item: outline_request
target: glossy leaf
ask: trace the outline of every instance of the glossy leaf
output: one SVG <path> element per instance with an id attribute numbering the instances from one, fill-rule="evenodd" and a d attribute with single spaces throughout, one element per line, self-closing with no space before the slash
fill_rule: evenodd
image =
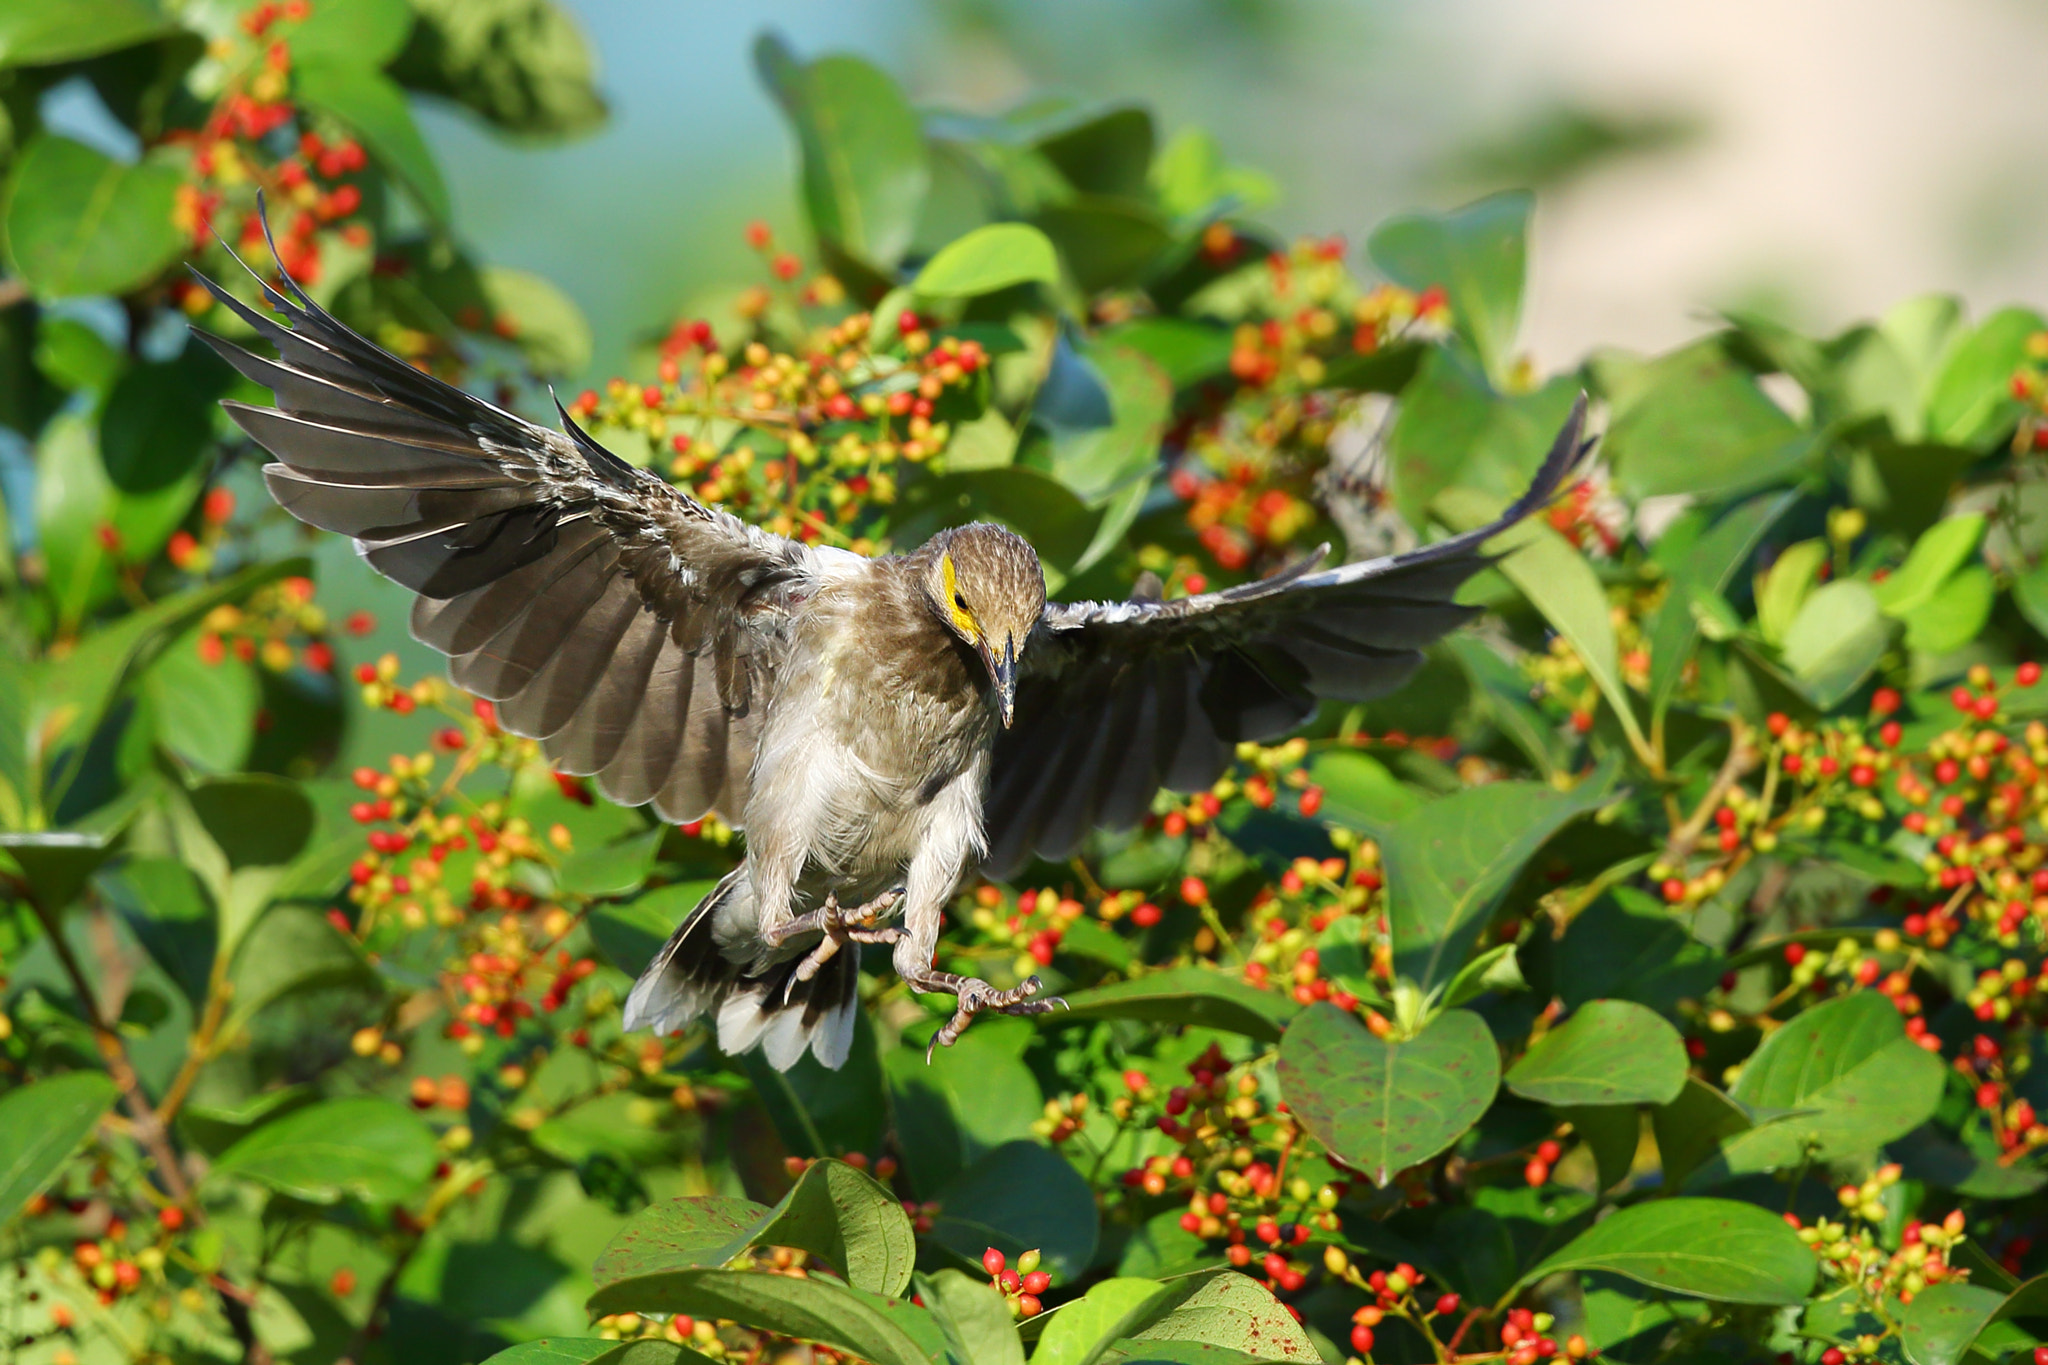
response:
<path id="1" fill-rule="evenodd" d="M 1670 1103 L 1683 1087 L 1689 1064 L 1679 1032 L 1661 1016 L 1638 1004 L 1617 1000 L 1595 1000 L 1579 1008 L 1563 1025 L 1546 1032 L 1504 1076 L 1507 1087 L 1523 1097 L 1556 1106 L 1583 1106 Z"/>
<path id="2" fill-rule="evenodd" d="M 1916 540 L 1904 563 L 1871 589 L 1884 613 L 1903 620 L 1916 610 L 1933 602 L 1941 588 L 1974 554 L 1986 528 L 1987 518 L 1978 512 L 1949 517 L 1933 525 Z"/>
<path id="3" fill-rule="evenodd" d="M 16 1087 L 0 1099 L 0 1227 L 10 1222 L 28 1200 L 47 1186 L 117 1098 L 119 1088 L 105 1075 L 95 1072 L 75 1072 Z"/>
<path id="4" fill-rule="evenodd" d="M 480 272 L 479 281 L 490 310 L 493 329 L 516 345 L 528 366 L 541 377 L 561 378 L 579 376 L 591 363 L 594 344 L 590 326 L 581 309 L 558 287 L 538 274 L 499 266 L 487 266 Z"/>
<path id="5" fill-rule="evenodd" d="M 281 866 L 294 860 L 307 846 L 315 825 L 315 814 L 301 787 L 289 780 L 262 774 L 245 774 L 202 781 L 191 789 L 190 798 L 195 814 L 233 867 Z"/>
<path id="6" fill-rule="evenodd" d="M 1702 629 L 1693 601 L 1700 592 L 1722 593 L 1796 497 L 1790 492 L 1759 496 L 1726 512 L 1670 570 L 1671 586 L 1650 627 L 1650 706 L 1654 724 L 1668 709 Z"/>
<path id="7" fill-rule="evenodd" d="M 1927 402 L 1926 429 L 1928 438 L 1951 445 L 1977 447 L 2006 433 L 2017 420 L 2020 405 L 2011 392 L 2011 378 L 2028 357 L 2028 338 L 2048 328 L 2048 321 L 2031 309 L 2007 308 L 1995 312 L 1950 350 L 1932 383 Z"/>
<path id="8" fill-rule="evenodd" d="M 168 161 L 152 159 L 126 164 L 75 141 L 45 132 L 31 141 L 18 155 L 8 183 L 5 219 L 8 256 L 15 269 L 39 296 L 49 298 L 122 293 L 152 279 L 175 259 L 184 240 L 171 219 L 180 172 Z"/>
<path id="9" fill-rule="evenodd" d="M 574 851 L 564 859 L 556 874 L 557 888 L 563 892 L 586 897 L 613 897 L 626 895 L 644 884 L 667 830 L 658 827 L 609 844 Z"/>
<path id="10" fill-rule="evenodd" d="M 801 63 L 778 37 L 767 33 L 757 41 L 754 52 L 757 69 L 794 127 L 801 153 L 803 199 L 816 234 L 872 268 L 891 267 L 910 244 L 920 206 L 931 178 L 918 117 L 893 79 L 861 58 L 840 54 Z"/>
<path id="11" fill-rule="evenodd" d="M 1031 1356 L 1031 1365 L 1085 1365 L 1120 1334 L 1121 1324 L 1164 1291 L 1156 1280 L 1133 1277 L 1115 1277 L 1092 1284 L 1081 1298 L 1062 1305 L 1047 1317 Z"/>
<path id="12" fill-rule="evenodd" d="M 1598 1223 L 1521 1278 L 1525 1285 L 1562 1270 L 1603 1271 L 1624 1276 L 1660 1290 L 1727 1302 L 1776 1305 L 1801 1303 L 1814 1284 L 1818 1260 L 1779 1215 L 1750 1204 L 1718 1199 L 1672 1198 L 1625 1207 Z"/>
<path id="13" fill-rule="evenodd" d="M 1822 585 L 1808 596 L 1786 631 L 1783 658 L 1818 708 L 1830 709 L 1847 698 L 1875 668 L 1891 640 L 1891 632 L 1869 587 L 1856 579 L 1844 579 Z"/>
<path id="14" fill-rule="evenodd" d="M 12 864 L 41 910 L 53 914 L 66 908 L 82 891 L 94 872 L 119 850 L 119 840 L 103 833 L 54 831 L 39 833 L 0 833 L 0 868 Z"/>
<path id="15" fill-rule="evenodd" d="M 1807 597 L 1813 590 L 1828 554 L 1826 542 L 1813 538 L 1785 547 L 1762 577 L 1755 594 L 1758 629 L 1764 640 L 1775 645 L 1782 644 Z"/>
<path id="16" fill-rule="evenodd" d="M 1622 488 L 1635 497 L 1683 494 L 1722 498 L 1786 479 L 1816 452 L 1816 440 L 1772 402 L 1749 374 L 1737 367 L 1712 342 L 1690 346 L 1652 362 L 1625 399 L 1616 401 L 1602 448 Z"/>
<path id="17" fill-rule="evenodd" d="M 690 1314 L 700 1318 L 729 1319 L 744 1325 L 822 1344 L 880 1365 L 936 1365 L 944 1358 L 943 1339 L 930 1316 L 904 1303 L 839 1285 L 822 1277 L 799 1279 L 755 1272 L 702 1268 L 649 1274 L 608 1284 L 592 1295 L 588 1307 L 593 1316 L 625 1312 Z"/>
<path id="18" fill-rule="evenodd" d="M 1058 260 L 1051 241 L 1040 230 L 1021 223 L 997 223 L 978 228 L 946 245 L 927 262 L 912 285 L 917 294 L 929 297 L 973 297 L 1029 282 L 1055 283 L 1059 276 Z"/>
<path id="19" fill-rule="evenodd" d="M 65 0 L 53 4 L 25 3 L 0 7 L 0 69 L 78 61 L 145 41 L 175 28 L 174 20 L 151 0 Z"/>
<path id="20" fill-rule="evenodd" d="M 1278 1039 L 1295 1009 L 1291 1002 L 1218 972 L 1198 967 L 1178 967 L 1152 972 L 1131 980 L 1066 995 L 1067 1009 L 1045 1018 L 1046 1025 L 1103 1018 L 1128 1019 L 1222 1029 L 1266 1042 Z"/>
<path id="21" fill-rule="evenodd" d="M 1025 1351 L 1007 1302 L 985 1279 L 972 1278 L 954 1269 L 942 1269 L 930 1279 L 930 1291 L 923 1296 L 927 1305 L 943 1316 L 942 1324 L 959 1343 L 961 1359 L 980 1365 L 1025 1365 Z"/>
<path id="22" fill-rule="evenodd" d="M 1900 1015 L 1884 995 L 1860 991 L 1811 1007 L 1775 1029 L 1745 1064 L 1730 1093 L 1732 1099 L 1760 1110 L 1794 1112 L 1729 1141 L 1725 1153 L 1730 1169 L 1739 1173 L 1798 1164 L 1812 1148 L 1827 1157 L 1867 1152 L 1914 1129 L 1933 1113 L 1943 1091 L 1943 1062 L 1906 1037 Z"/>
<path id="23" fill-rule="evenodd" d="M 1226 1272 L 1199 1280 L 1191 1293 L 1172 1294 L 1145 1306 L 1143 1315 L 1160 1314 L 1130 1336 L 1138 1343 L 1191 1343 L 1238 1351 L 1257 1360 L 1295 1362 L 1318 1365 L 1322 1358 L 1294 1318 L 1269 1290 L 1246 1275 Z"/>
<path id="24" fill-rule="evenodd" d="M 1521 190 L 1494 195 L 1443 215 L 1412 215 L 1391 219 L 1373 231 L 1367 246 L 1374 263 L 1396 282 L 1418 291 L 1437 285 L 1447 290 L 1454 325 L 1492 372 L 1502 373 L 1518 330 L 1526 268 L 1526 236 L 1534 197 Z"/>
<path id="25" fill-rule="evenodd" d="M 1567 793 L 1529 782 L 1500 782 L 1461 791 L 1424 805 L 1402 820 L 1380 841 L 1389 891 L 1396 970 L 1427 988 L 1455 977 L 1499 901 L 1527 861 L 1563 826 L 1610 800 L 1606 780 L 1595 777 Z"/>
<path id="26" fill-rule="evenodd" d="M 1338 1157 L 1384 1187 L 1398 1173 L 1444 1150 L 1478 1120 L 1493 1100 L 1501 1073 L 1493 1039 L 1478 1015 L 1464 1010 L 1448 1010 L 1414 1038 L 1399 1042 L 1374 1037 L 1358 1019 L 1323 1003 L 1306 1010 L 1289 1028 L 1280 1046 L 1279 1073 L 1282 1095 L 1307 1128 Z"/>
<path id="27" fill-rule="evenodd" d="M 1950 1281 L 1929 1286 L 1916 1295 L 1900 1314 L 1901 1343 L 1912 1365 L 1958 1365 L 1980 1333 L 1989 1325 L 2007 1297 L 1995 1290 L 1976 1284 Z"/>
<path id="28" fill-rule="evenodd" d="M 411 1110 L 389 1100 L 363 1097 L 324 1101 L 269 1122 L 235 1144 L 213 1165 L 212 1178 L 243 1178 L 307 1203 L 332 1204 L 345 1197 L 375 1204 L 390 1204 L 409 1198 L 431 1176 L 439 1156 L 433 1132 Z"/>
<path id="29" fill-rule="evenodd" d="M 446 223 L 451 212 L 447 188 L 438 166 L 413 117 L 404 91 L 391 79 L 349 57 L 319 57 L 294 63 L 293 89 L 305 103 L 340 120 L 354 131 L 368 151 L 402 182 L 425 213 L 436 222 Z"/>
<path id="30" fill-rule="evenodd" d="M 1087 1182 L 1064 1157 L 1034 1141 L 1014 1141 L 998 1147 L 967 1168 L 935 1196 L 941 1207 L 930 1237 L 971 1262 L 976 1262 L 990 1245 L 1012 1257 L 1033 1247 L 1041 1250 L 1047 1266 L 1063 1281 L 1080 1276 L 1089 1266 L 1096 1247 L 1098 1218 L 1094 1198 Z"/>

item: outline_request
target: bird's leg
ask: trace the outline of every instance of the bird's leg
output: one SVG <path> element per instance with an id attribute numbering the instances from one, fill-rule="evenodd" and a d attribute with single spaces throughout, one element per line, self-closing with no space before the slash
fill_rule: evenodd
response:
<path id="1" fill-rule="evenodd" d="M 1039 1014 L 1066 1007 L 1066 1002 L 1056 997 L 1032 999 L 1043 986 L 1035 974 L 1013 989 L 1005 991 L 998 990 L 986 981 L 931 968 L 905 975 L 906 982 L 917 992 L 937 991 L 957 995 L 956 1013 L 934 1036 L 927 1049 L 928 1065 L 938 1046 L 952 1046 L 978 1013 L 989 1012 L 1017 1015 Z"/>
<path id="2" fill-rule="evenodd" d="M 777 946 L 800 933 L 821 932 L 824 936 L 792 974 L 789 989 L 812 978 L 848 943 L 897 943 L 906 933 L 899 927 L 877 927 L 875 921 L 894 910 L 903 897 L 903 888 L 895 888 L 858 907 L 840 907 L 835 893 L 828 893 L 822 907 L 763 933 L 770 944 Z"/>

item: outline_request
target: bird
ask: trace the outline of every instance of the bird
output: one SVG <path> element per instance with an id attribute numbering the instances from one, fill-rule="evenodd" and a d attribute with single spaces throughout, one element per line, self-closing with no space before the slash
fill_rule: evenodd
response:
<path id="1" fill-rule="evenodd" d="M 745 858 L 691 910 L 629 991 L 622 1025 L 670 1036 L 704 1017 L 729 1056 L 760 1048 L 771 1066 L 843 1065 L 853 1043 L 861 944 L 887 945 L 893 970 L 915 993 L 953 994 L 956 1008 L 926 1049 L 952 1045 L 977 1015 L 1042 1013 L 1058 1006 L 1035 976 L 1009 990 L 935 966 L 946 905 L 975 874 L 1004 877 L 1036 857 L 1068 858 L 1092 829 L 1139 824 L 1160 789 L 1205 790 L 1232 765 L 1238 743 L 1276 738 L 1304 723 L 1322 699 L 1367 700 L 1398 688 L 1419 666 L 1424 648 L 1474 614 L 1454 594 L 1490 560 L 1484 544 L 1556 498 L 1585 453 L 1583 394 L 1527 490 L 1493 522 L 1407 552 L 1322 568 L 1321 550 L 1257 582 L 1168 599 L 1149 575 L 1127 601 L 1049 602 L 1040 559 L 1026 539 L 990 521 L 949 527 L 909 551 L 872 557 L 776 535 L 622 460 L 590 437 L 557 402 L 560 430 L 531 422 L 413 367 L 337 321 L 278 264 L 278 286 L 258 276 L 268 316 L 195 269 L 197 280 L 276 353 L 270 358 L 203 331 L 204 342 L 274 399 L 274 407 L 224 400 L 230 418 L 275 459 L 262 472 L 275 501 L 301 522 L 350 537 L 370 567 L 412 591 L 411 634 L 445 656 L 453 683 L 491 702 L 504 729 L 536 740 L 559 773 L 587 775 L 607 798 L 681 825 L 714 814 L 745 831 Z"/>

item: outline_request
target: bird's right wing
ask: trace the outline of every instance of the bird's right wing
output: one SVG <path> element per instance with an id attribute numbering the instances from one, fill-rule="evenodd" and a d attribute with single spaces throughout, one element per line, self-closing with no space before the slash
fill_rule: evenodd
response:
<path id="1" fill-rule="evenodd" d="M 628 806 L 651 802 L 665 819 L 686 823 L 714 810 L 735 821 L 743 812 L 761 704 L 783 649 L 788 615 L 809 595 L 820 566 L 813 551 L 702 504 L 601 448 L 563 415 L 567 434 L 537 426 L 422 372 L 339 323 L 286 277 L 291 298 L 264 286 L 269 305 L 290 325 L 265 317 L 202 275 L 200 281 L 279 352 L 271 361 L 211 335 L 204 338 L 243 375 L 274 391 L 276 408 L 225 403 L 235 422 L 278 459 L 263 471 L 276 500 L 301 521 L 350 536 L 371 567 L 417 593 L 410 626 L 415 637 L 446 655 L 456 684 L 495 703 L 504 728 L 537 739 L 561 771 L 592 775 L 605 795 Z"/>

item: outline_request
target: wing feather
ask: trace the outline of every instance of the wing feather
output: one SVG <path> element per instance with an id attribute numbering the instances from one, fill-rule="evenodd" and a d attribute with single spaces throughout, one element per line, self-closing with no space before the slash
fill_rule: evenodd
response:
<path id="1" fill-rule="evenodd" d="M 692 820 L 715 808 L 735 822 L 743 813 L 759 716 L 748 709 L 779 667 L 791 616 L 811 594 L 819 570 L 813 551 L 698 502 L 600 447 L 563 415 L 564 431 L 545 429 L 424 373 L 335 321 L 284 274 L 282 290 L 263 285 L 269 316 L 200 275 L 200 282 L 277 352 L 271 359 L 214 336 L 204 339 L 241 373 L 274 393 L 276 407 L 224 404 L 234 421 L 277 459 L 264 473 L 278 502 L 303 522 L 353 537 L 368 564 L 419 594 L 411 617 L 414 636 L 447 655 L 456 683 L 498 703 L 501 724 L 536 739 L 565 770 L 595 774 L 600 790 L 631 805 L 652 801 L 667 818 Z"/>
<path id="2" fill-rule="evenodd" d="M 1367 700 L 1398 688 L 1421 664 L 1423 649 L 1473 614 L 1453 599 L 1459 587 L 1486 564 L 1485 543 L 1554 499 L 1582 458 L 1583 396 L 1526 491 L 1494 523 L 1403 554 L 1317 570 L 1317 555 L 1259 582 L 1167 602 L 1147 593 L 1129 601 L 1050 604 L 1025 654 L 1014 726 L 998 740 L 985 812 L 991 848 L 987 869 L 997 876 L 1016 871 L 1030 856 L 1065 857 L 1089 824 L 1127 825 L 1142 817 L 1159 786 L 1187 792 L 1207 787 L 1229 766 L 1237 742 L 1276 739 L 1312 715 L 1320 699 Z"/>

